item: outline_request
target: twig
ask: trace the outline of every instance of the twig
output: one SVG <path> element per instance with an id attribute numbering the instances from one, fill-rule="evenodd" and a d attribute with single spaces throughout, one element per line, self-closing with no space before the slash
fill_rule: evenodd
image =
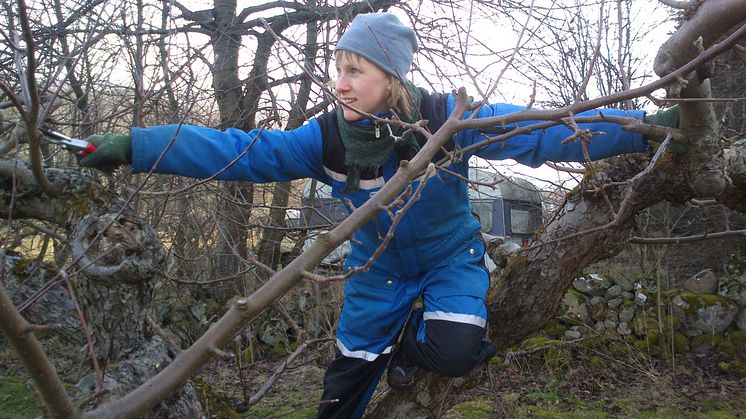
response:
<path id="1" fill-rule="evenodd" d="M 26 220 L 20 220 L 20 223 L 25 225 L 29 227 L 55 239 L 61 242 L 67 241 L 68 239 L 59 234 L 43 226 L 38 225 L 30 221 Z"/>
<path id="2" fill-rule="evenodd" d="M 595 186 L 599 189 L 613 217 L 616 217 L 613 205 L 610 200 L 603 187 L 603 183 L 598 178 L 594 163 L 591 158 L 587 145 L 590 141 L 590 139 L 594 134 L 587 129 L 585 130 L 581 129 L 577 124 L 572 115 L 567 119 L 568 123 L 575 132 L 569 139 L 563 141 L 564 144 L 575 137 L 579 139 L 583 155 L 586 161 L 586 166 Z"/>
<path id="3" fill-rule="evenodd" d="M 323 339 L 310 340 L 303 343 L 294 351 L 277 367 L 275 371 L 256 393 L 250 397 L 246 404 L 250 406 L 254 405 L 260 401 L 272 387 L 277 380 L 292 362 L 311 345 L 321 342 L 329 341 L 332 338 L 325 338 Z"/>
<path id="4" fill-rule="evenodd" d="M 214 346 L 207 346 L 207 351 L 211 354 L 219 358 L 226 359 L 233 359 L 235 355 L 221 350 Z"/>
<path id="5" fill-rule="evenodd" d="M 686 244 L 700 241 L 733 237 L 746 236 L 746 230 L 728 230 L 730 231 L 725 231 L 713 233 L 706 233 L 698 235 L 675 237 L 657 237 L 653 238 L 639 237 L 634 237 L 630 239 L 630 243 L 651 245 L 664 244 Z"/>
<path id="6" fill-rule="evenodd" d="M 682 103 L 695 102 L 709 102 L 713 103 L 724 102 L 731 102 L 746 101 L 746 97 L 718 98 L 667 98 L 662 99 L 654 98 L 656 102 L 660 102 L 661 105 L 667 102 L 677 102 Z"/>
<path id="7" fill-rule="evenodd" d="M 165 330 L 161 328 L 149 314 L 144 310 L 142 312 L 142 316 L 145 322 L 151 329 L 153 331 L 160 336 L 167 345 L 172 352 L 177 355 L 183 351 L 179 346 Z"/>
<path id="8" fill-rule="evenodd" d="M 664 87 L 695 70 L 703 63 L 709 61 L 732 47 L 735 43 L 746 35 L 746 25 L 744 25 L 723 40 L 713 45 L 690 61 L 676 70 L 649 84 L 633 89 L 594 99 L 557 109 L 540 111 L 532 110 L 526 110 L 494 117 L 482 118 L 477 120 L 471 119 L 460 121 L 458 125 L 458 130 L 491 126 L 503 126 L 513 122 L 542 120 L 546 121 L 559 119 L 565 117 L 571 113 L 576 114 L 583 111 L 595 109 L 607 104 L 619 102 L 629 99 L 647 95 L 656 90 Z M 463 151 L 483 147 L 483 144 L 473 144 L 463 149 Z"/>
<path id="9" fill-rule="evenodd" d="M 455 379 L 456 378 L 450 378 L 446 387 L 441 396 L 441 402 L 438 409 L 437 413 L 435 417 L 438 418 L 440 417 L 442 412 L 445 401 L 449 391 L 450 390 Z"/>
<path id="10" fill-rule="evenodd" d="M 584 168 L 576 168 L 563 166 L 556 164 L 557 163 L 547 161 L 544 164 L 549 167 L 555 170 L 563 172 L 580 174 L 584 174 L 587 170 Z"/>
<path id="11" fill-rule="evenodd" d="M 97 391 L 104 391 L 103 375 L 98 364 L 98 361 L 94 347 L 93 342 L 92 334 L 79 303 L 71 283 L 65 271 L 64 270 L 60 270 L 59 274 L 64 282 L 71 300 L 73 303 L 81 324 L 82 329 L 86 338 L 89 356 L 93 365 L 97 380 Z"/>
<path id="12" fill-rule="evenodd" d="M 441 171 L 446 173 L 456 178 L 473 185 L 478 186 L 484 186 L 489 187 L 496 190 L 495 186 L 506 181 L 506 178 L 499 177 L 496 181 L 492 182 L 482 182 L 470 179 L 459 174 L 446 168 L 441 166 L 435 165 L 435 167 L 439 172 Z"/>
<path id="13" fill-rule="evenodd" d="M 35 76 L 36 68 L 35 44 L 28 15 L 28 8 L 24 0 L 18 0 L 18 15 L 21 25 L 26 46 L 26 57 L 27 67 L 25 71 L 20 61 L 20 53 L 15 51 L 20 79 L 26 86 L 26 98 L 29 109 L 21 114 L 26 126 L 26 134 L 28 138 L 31 169 L 38 184 L 45 193 L 52 197 L 59 197 L 63 192 L 52 184 L 46 176 L 42 164 L 41 145 L 40 134 L 38 130 L 40 103 L 40 99 Z"/>
<path id="14" fill-rule="evenodd" d="M 602 38 L 602 34 L 604 5 L 604 0 L 601 0 L 599 7 L 598 5 L 599 14 L 599 18 L 597 35 L 596 46 L 590 62 L 588 66 L 588 70 L 575 96 L 575 102 L 578 102 L 583 95 L 585 95 L 587 86 L 593 73 L 594 68 L 600 52 Z"/>
<path id="15" fill-rule="evenodd" d="M 392 223 L 386 235 L 383 239 L 378 247 L 373 254 L 364 265 L 351 268 L 344 274 L 326 278 L 324 282 L 333 281 L 343 281 L 360 272 L 367 272 L 373 264 L 383 252 L 394 235 L 394 233 L 404 215 L 419 198 L 428 180 L 435 169 L 435 165 L 431 163 L 428 166 L 417 188 L 410 198 L 394 216 L 390 215 Z M 387 210 L 401 202 L 411 189 L 411 184 L 407 189 L 394 200 L 389 206 L 381 209 Z"/>

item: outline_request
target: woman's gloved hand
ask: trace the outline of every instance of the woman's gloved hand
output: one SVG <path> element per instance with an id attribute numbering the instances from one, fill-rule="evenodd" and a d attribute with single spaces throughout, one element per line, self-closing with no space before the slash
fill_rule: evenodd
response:
<path id="1" fill-rule="evenodd" d="M 83 158 L 78 160 L 78 164 L 81 166 L 94 168 L 110 174 L 119 166 L 132 163 L 132 140 L 130 135 L 108 134 L 103 135 L 93 135 L 84 139 L 96 146 L 96 151 Z"/>
<path id="2" fill-rule="evenodd" d="M 650 114 L 646 114 L 643 118 L 643 122 L 647 124 L 660 126 L 670 128 L 679 128 L 679 121 L 680 117 L 678 104 L 666 109 L 660 110 Z"/>

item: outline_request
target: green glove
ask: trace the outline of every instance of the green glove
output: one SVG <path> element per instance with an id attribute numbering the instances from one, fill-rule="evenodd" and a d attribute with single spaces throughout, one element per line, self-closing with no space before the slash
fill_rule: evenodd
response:
<path id="1" fill-rule="evenodd" d="M 96 151 L 83 158 L 78 160 L 78 164 L 81 166 L 94 168 L 110 174 L 119 166 L 132 163 L 132 142 L 131 135 L 106 134 L 104 135 L 93 135 L 84 139 L 96 146 Z"/>
<path id="2" fill-rule="evenodd" d="M 661 110 L 651 114 L 646 114 L 643 118 L 643 122 L 647 124 L 656 125 L 671 128 L 679 128 L 679 108 L 677 104 L 667 109 Z"/>

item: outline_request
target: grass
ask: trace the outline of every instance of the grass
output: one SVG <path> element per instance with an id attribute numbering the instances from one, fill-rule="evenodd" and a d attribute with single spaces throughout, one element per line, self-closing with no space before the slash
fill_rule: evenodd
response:
<path id="1" fill-rule="evenodd" d="M 32 391 L 26 384 L 26 380 L 20 377 L 12 376 L 7 376 L 0 379 L 0 418 L 5 419 L 23 419 L 41 416 L 44 412 Z"/>
<path id="2" fill-rule="evenodd" d="M 746 416 L 746 378 L 724 372 L 718 368 L 718 360 L 729 355 L 722 353 L 712 353 L 705 355 L 688 354 L 680 355 L 674 365 L 671 361 L 652 358 L 630 346 L 625 352 L 601 347 L 586 348 L 576 345 L 543 352 L 543 358 L 557 357 L 552 351 L 562 350 L 568 362 L 558 363 L 549 362 L 536 354 L 515 359 L 508 364 L 488 366 L 493 378 L 490 387 L 484 388 L 482 395 L 493 399 L 494 417 L 529 418 L 669 418 L 673 419 L 692 418 L 733 418 Z"/>

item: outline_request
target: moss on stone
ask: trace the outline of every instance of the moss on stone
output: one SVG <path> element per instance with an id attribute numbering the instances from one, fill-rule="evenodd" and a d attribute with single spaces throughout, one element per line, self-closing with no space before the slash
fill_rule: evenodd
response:
<path id="1" fill-rule="evenodd" d="M 278 359 L 287 356 L 287 352 L 284 345 L 283 344 L 280 344 L 273 346 L 270 352 L 269 357 L 272 359 Z"/>
<path id="2" fill-rule="evenodd" d="M 711 351 L 718 347 L 722 342 L 724 338 L 720 335 L 706 334 L 708 335 L 701 335 L 690 338 L 690 344 L 693 352 L 700 353 L 706 353 Z"/>
<path id="3" fill-rule="evenodd" d="M 664 355 L 666 352 L 666 342 L 665 335 L 661 333 L 657 327 L 647 329 L 644 339 L 637 342 L 644 342 L 644 346 L 642 343 L 635 345 L 647 354 L 658 357 Z"/>
<path id="4" fill-rule="evenodd" d="M 609 351 L 613 354 L 621 356 L 625 356 L 629 355 L 630 351 L 630 345 L 624 342 L 613 341 L 608 344 Z"/>
<path id="5" fill-rule="evenodd" d="M 672 315 L 668 315 L 664 317 L 663 322 L 663 326 L 666 331 L 670 331 L 671 330 L 677 331 L 682 329 L 682 324 L 681 320 L 676 317 Z"/>
<path id="6" fill-rule="evenodd" d="M 560 343 L 561 342 L 557 340 L 540 334 L 527 339 L 523 343 L 523 349 L 533 349 L 550 346 Z"/>
<path id="7" fill-rule="evenodd" d="M 558 339 L 564 336 L 565 331 L 567 330 L 565 326 L 556 321 L 552 321 L 550 325 L 546 327 L 543 331 L 547 336 Z"/>
<path id="8" fill-rule="evenodd" d="M 746 378 L 746 363 L 742 362 L 738 360 L 734 360 L 730 362 L 720 362 L 719 365 L 720 369 L 724 372 L 733 374 L 740 378 Z"/>
<path id="9" fill-rule="evenodd" d="M 740 331 L 735 331 L 728 334 L 727 339 L 737 348 L 746 348 L 746 330 L 738 330 Z"/>
<path id="10" fill-rule="evenodd" d="M 203 407 L 204 412 L 209 414 L 209 417 L 216 417 L 228 419 L 239 419 L 241 416 L 237 414 L 229 402 L 226 401 L 220 392 L 216 391 L 201 375 L 195 375 L 192 379 L 192 383 L 198 398 Z"/>
<path id="11" fill-rule="evenodd" d="M 666 301 L 666 300 L 674 297 L 680 294 L 682 294 L 681 290 L 677 289 L 670 289 L 672 290 L 662 291 L 660 293 L 660 297 L 662 301 Z M 648 295 L 648 297 L 656 297 L 657 299 L 657 295 Z"/>
<path id="12" fill-rule="evenodd" d="M 571 295 L 575 297 L 579 300 L 584 301 L 587 299 L 586 295 L 582 293 L 571 287 L 567 289 L 566 294 L 567 295 Z"/>
<path id="13" fill-rule="evenodd" d="M 495 417 L 494 402 L 486 398 L 480 398 L 473 400 L 464 402 L 457 404 L 451 408 L 441 417 L 445 419 L 487 419 Z"/>
<path id="14" fill-rule="evenodd" d="M 652 327 L 654 328 L 648 328 L 646 331 L 645 336 L 648 341 L 654 342 L 659 340 L 661 334 L 658 328 L 656 327 Z"/>
<path id="15" fill-rule="evenodd" d="M 683 292 L 678 296 L 686 303 L 686 307 L 679 307 L 688 316 L 696 315 L 699 310 L 716 305 L 720 305 L 724 307 L 729 306 L 734 306 L 737 304 L 729 299 L 713 294 L 707 294 Z"/>
<path id="16" fill-rule="evenodd" d="M 715 347 L 716 351 L 721 352 L 723 352 L 731 356 L 735 355 L 737 347 L 730 341 L 726 339 L 724 339 L 718 343 Z"/>
<path id="17" fill-rule="evenodd" d="M 659 330 L 659 324 L 658 320 L 654 317 L 645 317 L 645 326 L 646 330 Z"/>

